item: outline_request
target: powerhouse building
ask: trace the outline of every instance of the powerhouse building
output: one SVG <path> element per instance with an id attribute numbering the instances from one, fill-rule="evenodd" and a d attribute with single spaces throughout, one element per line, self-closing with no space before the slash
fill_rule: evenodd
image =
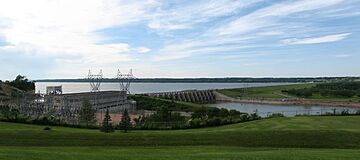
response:
<path id="1" fill-rule="evenodd" d="M 101 112 L 107 109 L 111 112 L 120 112 L 124 110 L 124 109 L 128 109 L 130 112 L 135 110 L 136 102 L 128 99 L 127 91 L 102 91 L 100 92 L 88 92 L 80 93 L 58 94 L 48 94 L 44 96 L 44 100 L 49 112 L 51 111 L 54 112 L 59 113 L 63 112 L 78 113 L 84 101 L 88 100 L 96 110 Z"/>

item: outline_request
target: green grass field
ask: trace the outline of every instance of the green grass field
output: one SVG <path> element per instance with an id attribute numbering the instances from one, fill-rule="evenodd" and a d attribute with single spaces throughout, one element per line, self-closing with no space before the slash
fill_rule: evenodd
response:
<path id="1" fill-rule="evenodd" d="M 332 159 L 360 159 L 360 116 L 346 116 L 342 117 L 301 117 L 268 119 L 210 128 L 182 130 L 160 131 L 132 131 L 129 133 L 116 132 L 111 134 L 102 133 L 97 130 L 80 129 L 60 127 L 50 127 L 53 129 L 49 131 L 43 130 L 44 126 L 0 122 L 0 159 L 117 159 L 251 159 Z"/>
<path id="2" fill-rule="evenodd" d="M 293 97 L 290 95 L 286 95 L 281 93 L 282 90 L 296 89 L 315 86 L 314 85 L 316 84 L 305 83 L 307 84 L 298 84 L 286 85 L 274 86 L 256 87 L 242 88 L 232 89 L 228 89 L 218 90 L 218 92 L 219 92 L 226 95 L 230 97 L 236 98 L 240 97 L 245 98 L 284 98 Z"/>
<path id="3" fill-rule="evenodd" d="M 287 85 L 275 86 L 255 87 L 243 88 L 218 90 L 218 93 L 219 92 L 227 96 L 235 98 L 261 98 L 272 99 L 293 98 L 299 98 L 303 99 L 305 98 L 297 97 L 293 95 L 286 94 L 281 92 L 283 90 L 297 89 L 304 88 L 309 88 L 316 85 L 315 83 L 307 83 L 305 84 L 297 84 Z M 346 98 L 342 97 L 326 96 L 322 96 L 319 94 L 315 94 L 310 97 L 305 99 L 314 100 L 331 101 L 346 102 L 350 101 L 355 102 L 360 102 L 360 97 L 356 97 Z"/>

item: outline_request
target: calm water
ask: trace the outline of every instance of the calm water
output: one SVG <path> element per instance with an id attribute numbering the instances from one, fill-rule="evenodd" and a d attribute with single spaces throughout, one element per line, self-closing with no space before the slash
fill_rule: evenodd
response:
<path id="1" fill-rule="evenodd" d="M 332 114 L 334 110 L 334 108 L 337 113 L 339 113 L 344 110 L 349 110 L 350 113 L 354 113 L 359 109 L 353 108 L 340 107 L 318 106 L 301 106 L 279 105 L 269 105 L 241 103 L 217 103 L 219 104 L 214 104 L 212 105 L 220 108 L 233 109 L 250 114 L 256 112 L 262 117 L 266 117 L 268 115 L 272 113 L 281 113 L 285 115 L 286 116 L 293 116 L 302 114 L 313 115 L 325 114 L 327 112 L 331 112 Z"/>
<path id="2" fill-rule="evenodd" d="M 143 93 L 166 92 L 174 91 L 189 90 L 195 89 L 199 90 L 214 89 L 235 88 L 239 88 L 259 86 L 264 86 L 285 85 L 290 83 L 132 83 L 130 87 L 130 91 L 132 94 Z M 46 91 L 46 86 L 55 86 L 62 85 L 63 93 L 69 93 L 86 92 L 90 91 L 90 87 L 89 83 L 85 83 L 55 82 L 38 82 L 34 85 L 36 85 L 36 92 L 45 93 Z M 102 83 L 100 88 L 103 91 L 119 90 L 119 83 Z"/>

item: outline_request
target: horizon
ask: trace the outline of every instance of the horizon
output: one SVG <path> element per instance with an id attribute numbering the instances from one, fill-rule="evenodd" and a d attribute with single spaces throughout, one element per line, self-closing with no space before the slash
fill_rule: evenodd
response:
<path id="1" fill-rule="evenodd" d="M 136 77 L 160 78 L 243 77 L 252 77 L 256 78 L 267 77 L 360 77 L 360 71 L 360 50 L 358 46 L 360 39 L 360 1 L 330 0 L 302 0 L 294 1 L 290 0 L 214 1 L 163 1 L 149 0 L 145 1 L 95 0 L 81 0 L 77 1 L 63 0 L 50 1 L 44 0 L 25 1 L 16 0 L 12 1 L 0 1 L 0 58 L 1 62 L 0 79 L 9 81 L 19 74 L 23 75 L 30 79 L 70 79 L 86 77 L 89 69 L 95 73 L 101 69 L 104 71 L 104 77 L 114 77 L 118 68 L 124 73 L 132 68 Z"/>
<path id="2" fill-rule="evenodd" d="M 266 78 L 273 79 L 312 79 L 331 78 L 360 78 L 360 76 L 352 76 L 338 77 L 334 77 L 328 76 L 330 77 L 133 77 L 136 79 L 180 79 L 178 80 L 185 79 L 238 79 L 247 79 L 245 78 L 254 79 L 268 79 Z M 31 79 L 29 80 L 37 82 L 35 81 L 60 80 L 80 80 L 89 79 L 86 77 L 82 78 L 61 78 L 43 79 L 35 79 L 33 80 Z M 105 79 L 110 80 L 115 79 L 117 78 L 111 77 L 103 77 L 104 81 Z"/>

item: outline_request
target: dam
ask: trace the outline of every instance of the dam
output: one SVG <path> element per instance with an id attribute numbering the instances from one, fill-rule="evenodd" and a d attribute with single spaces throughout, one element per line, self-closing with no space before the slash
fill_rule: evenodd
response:
<path id="1" fill-rule="evenodd" d="M 168 92 L 150 93 L 146 94 L 147 96 L 159 98 L 170 99 L 179 101 L 190 102 L 200 104 L 212 104 L 216 103 L 216 98 L 215 94 L 213 90 L 187 90 L 185 91 Z"/>

